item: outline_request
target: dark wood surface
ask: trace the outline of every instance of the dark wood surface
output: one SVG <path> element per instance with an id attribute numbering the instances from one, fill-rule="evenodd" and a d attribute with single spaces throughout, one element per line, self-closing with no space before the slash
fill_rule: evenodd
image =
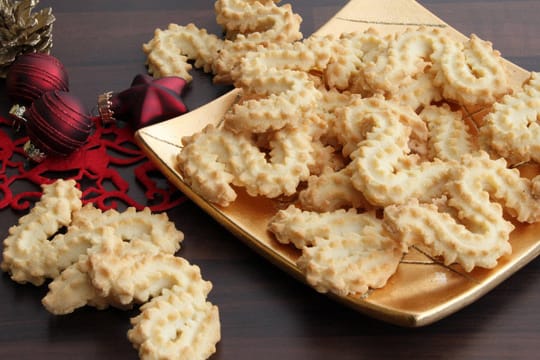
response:
<path id="1" fill-rule="evenodd" d="M 535 260 L 474 304 L 434 324 L 418 329 L 401 328 L 368 318 L 327 298 L 293 279 L 253 252 L 193 204 L 187 202 L 167 212 L 169 216 L 186 235 L 181 255 L 200 266 L 204 277 L 215 284 L 209 299 L 220 307 L 222 338 L 213 359 L 356 359 L 369 358 L 520 359 L 537 358 L 540 333 L 540 262 Z M 145 71 L 141 45 L 150 39 L 155 28 L 164 28 L 171 22 L 182 24 L 193 22 L 213 33 L 220 31 L 214 17 L 212 0 L 185 1 L 171 0 L 95 0 L 91 1 L 41 0 L 39 7 L 52 6 L 56 17 L 53 52 L 66 66 L 70 77 L 71 91 L 81 97 L 88 107 L 94 107 L 96 95 L 107 90 L 122 90 L 128 86 L 134 75 Z M 126 337 L 130 319 L 137 311 L 81 309 L 70 315 L 59 317 L 50 315 L 39 302 L 47 289 L 13 283 L 5 273 L 0 278 L 0 359 L 134 359 L 138 356 Z M 426 0 L 420 2 L 444 20 L 465 34 L 474 33 L 493 42 L 506 58 L 529 70 L 540 70 L 540 1 L 494 0 Z M 302 31 L 307 36 L 333 15 L 347 1 L 325 0 L 289 1 L 303 18 Z M 194 109 L 223 93 L 228 88 L 213 86 L 209 76 L 195 74 L 195 79 L 185 98 L 189 108 Z M 0 213 L 0 238 L 5 238 L 8 229 L 22 214 L 3 209 Z M 5 82 L 0 79 L 0 112 L 4 117 L 7 113 Z"/>

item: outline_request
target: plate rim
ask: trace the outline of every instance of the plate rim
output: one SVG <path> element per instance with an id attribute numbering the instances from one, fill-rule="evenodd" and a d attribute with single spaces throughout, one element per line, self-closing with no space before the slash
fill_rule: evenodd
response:
<path id="1" fill-rule="evenodd" d="M 231 101 L 234 96 L 238 96 L 239 89 L 233 89 L 206 104 L 180 116 L 152 125 L 139 129 L 134 136 L 136 142 L 148 157 L 168 179 L 175 186 L 204 211 L 250 248 L 277 267 L 312 289 L 299 269 L 281 254 L 261 243 L 257 238 L 228 217 L 226 213 L 218 206 L 210 203 L 192 189 L 183 179 L 180 173 L 169 165 L 154 147 L 153 142 L 157 141 L 168 146 L 176 146 L 168 141 L 161 139 L 153 134 L 161 128 L 166 127 L 173 122 L 183 121 L 187 117 L 195 117 L 197 112 L 206 107 L 219 105 L 222 101 Z M 480 286 L 473 286 L 452 299 L 422 312 L 407 312 L 397 310 L 368 301 L 363 298 L 348 296 L 343 297 L 330 292 L 322 294 L 363 314 L 376 319 L 404 327 L 421 327 L 431 324 L 448 316 L 476 301 L 489 292 L 530 262 L 540 255 L 540 238 L 534 246 L 507 264 L 505 269 L 492 276 Z M 332 21 L 343 12 L 350 11 L 349 7 L 365 2 L 365 0 L 351 0 L 314 33 L 323 33 L 329 29 Z M 434 20 L 460 35 L 465 36 L 438 17 L 429 10 L 415 1 L 409 0 L 393 0 L 405 4 L 411 4 L 422 9 Z M 510 72 L 528 71 L 504 59 L 510 66 Z M 182 147 L 177 143 L 176 148 Z"/>
<path id="2" fill-rule="evenodd" d="M 137 143 L 149 158 L 168 179 L 174 185 L 192 201 L 215 220 L 259 255 L 307 286 L 311 287 L 298 269 L 279 253 L 261 243 L 257 238 L 230 219 L 224 211 L 218 206 L 209 202 L 193 190 L 182 178 L 181 174 L 175 169 L 170 167 L 154 147 L 152 141 L 159 142 L 164 145 L 178 147 L 154 135 L 155 129 L 166 127 L 173 122 L 184 121 L 184 115 L 166 121 L 140 129 L 135 134 L 135 139 Z M 405 327 L 421 327 L 435 322 L 461 309 L 482 297 L 535 258 L 540 254 L 540 240 L 535 247 L 510 263 L 507 269 L 492 277 L 481 286 L 475 286 L 457 296 L 448 303 L 441 304 L 427 311 L 414 313 L 396 310 L 359 298 L 348 296 L 343 297 L 329 292 L 322 294 L 342 303 L 365 315 L 390 323 Z M 235 96 L 235 89 L 211 101 L 207 105 L 214 105 L 223 101 L 227 97 Z M 186 115 L 194 116 L 200 108 L 192 111 Z"/>

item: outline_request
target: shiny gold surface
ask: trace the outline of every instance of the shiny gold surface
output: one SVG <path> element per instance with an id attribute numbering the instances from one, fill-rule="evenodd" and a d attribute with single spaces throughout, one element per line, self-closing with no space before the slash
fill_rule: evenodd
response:
<path id="1" fill-rule="evenodd" d="M 462 308 L 481 297 L 540 254 L 540 224 L 528 225 L 517 225 L 511 237 L 512 255 L 500 259 L 498 267 L 490 270 L 476 269 L 469 273 L 463 272 L 459 266 L 447 267 L 428 257 L 419 248 L 411 249 L 398 268 L 397 272 L 384 288 L 373 291 L 363 298 L 351 296 L 345 297 L 329 296 L 369 316 L 402 326 L 417 327 L 432 323 Z M 240 190 L 237 201 L 225 209 L 209 203 L 195 193 L 183 182 L 182 177 L 176 169 L 174 157 L 180 150 L 181 138 L 200 130 L 209 123 L 218 124 L 224 114 L 238 97 L 239 90 L 233 90 L 210 103 L 179 117 L 139 130 L 136 135 L 137 141 L 164 174 L 182 191 L 198 205 L 257 252 L 298 279 L 304 281 L 294 263 L 299 254 L 295 249 L 276 243 L 266 230 L 268 220 L 278 209 L 286 207 L 285 203 L 267 199 L 250 197 Z M 383 34 L 398 31 L 408 26 L 425 26 L 436 27 L 455 37 L 464 36 L 414 1 L 408 0 L 388 0 L 380 1 L 356 0 L 349 3 L 317 32 L 323 34 L 362 30 L 373 27 Z M 514 86 L 520 85 L 528 76 L 528 72 L 508 62 L 508 66 Z M 480 109 L 465 109 L 464 113 L 472 120 L 484 111 Z"/>

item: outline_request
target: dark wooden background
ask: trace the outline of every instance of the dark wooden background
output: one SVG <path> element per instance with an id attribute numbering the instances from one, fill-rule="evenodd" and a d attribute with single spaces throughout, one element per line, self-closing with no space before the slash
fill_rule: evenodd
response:
<path id="1" fill-rule="evenodd" d="M 215 284 L 209 299 L 220 307 L 222 338 L 213 359 L 356 359 L 399 358 L 482 359 L 537 358 L 540 326 L 540 262 L 535 260 L 480 300 L 457 313 L 432 325 L 416 329 L 400 328 L 368 318 L 327 298 L 293 279 L 254 253 L 194 205 L 187 202 L 167 212 L 186 237 L 181 255 L 201 267 L 204 277 Z M 213 1 L 145 0 L 94 0 L 90 1 L 42 0 L 39 7 L 51 6 L 56 17 L 53 54 L 66 65 L 70 78 L 70 91 L 80 96 L 89 108 L 94 107 L 97 94 L 109 90 L 118 91 L 128 87 L 133 77 L 145 70 L 141 44 L 151 39 L 155 27 L 164 28 L 171 22 L 182 24 L 193 22 L 213 33 L 220 33 L 213 12 Z M 61 317 L 51 316 L 41 305 L 40 300 L 47 289 L 13 283 L 5 273 L 0 278 L 0 359 L 134 359 L 138 357 L 126 337 L 130 319 L 137 311 L 81 309 L 70 315 Z M 540 70 L 540 1 L 534 0 L 426 0 L 420 2 L 463 33 L 474 33 L 493 42 L 506 58 L 529 70 Z M 302 32 L 307 36 L 333 15 L 347 1 L 327 0 L 291 0 L 292 7 L 303 17 Z M 190 109 L 194 109 L 223 93 L 228 88 L 212 86 L 210 77 L 195 73 L 195 81 L 184 97 Z M 6 237 L 8 227 L 16 222 L 21 213 L 4 210 L 0 212 L 0 239 Z M 8 108 L 4 81 L 0 80 L 0 114 L 6 116 Z M 127 178 L 133 177 L 128 168 L 124 173 Z"/>

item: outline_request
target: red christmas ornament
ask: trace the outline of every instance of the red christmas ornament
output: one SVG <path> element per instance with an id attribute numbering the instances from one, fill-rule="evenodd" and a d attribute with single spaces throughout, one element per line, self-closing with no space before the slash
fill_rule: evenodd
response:
<path id="1" fill-rule="evenodd" d="M 41 96 L 45 92 L 54 90 L 67 91 L 69 86 L 68 76 L 62 63 L 56 58 L 51 55 L 43 53 L 28 53 L 18 57 L 10 67 L 6 77 L 6 91 L 8 96 L 13 102 L 28 105 Z"/>
<path id="2" fill-rule="evenodd" d="M 39 98 L 33 102 L 31 106 L 24 114 L 24 119 L 26 123 L 26 130 L 30 140 L 25 146 L 25 150 L 29 158 L 37 162 L 41 161 L 48 156 L 54 156 L 65 157 L 82 146 L 86 142 L 92 131 L 93 123 L 91 119 L 80 100 L 66 92 L 60 91 L 51 91 L 45 93 Z"/>
<path id="3" fill-rule="evenodd" d="M 49 54 L 31 53 L 20 56 L 9 69 L 6 83 L 7 93 L 12 100 L 20 102 L 24 105 L 15 104 L 10 112 L 14 120 L 14 127 L 24 125 L 30 140 L 24 147 L 28 157 L 39 163 L 48 156 L 65 157 L 84 145 L 92 131 L 93 121 L 79 100 L 67 93 L 68 87 L 68 77 L 63 65 L 59 60 Z M 140 74 L 133 79 L 131 87 L 117 94 L 107 93 L 98 97 L 98 107 L 101 119 L 104 124 L 118 119 L 129 123 L 134 130 L 185 113 L 187 109 L 180 96 L 188 82 L 179 77 L 166 77 L 154 80 L 150 75 Z"/>
<path id="4" fill-rule="evenodd" d="M 187 83 L 183 78 L 173 76 L 154 79 L 150 76 L 145 74 L 139 74 L 132 81 L 130 88 L 115 94 L 111 92 L 100 95 L 98 99 L 98 107 L 101 119 L 105 124 L 117 120 L 121 120 L 130 124 L 134 130 L 186 113 L 187 109 L 180 96 L 184 90 Z"/>

